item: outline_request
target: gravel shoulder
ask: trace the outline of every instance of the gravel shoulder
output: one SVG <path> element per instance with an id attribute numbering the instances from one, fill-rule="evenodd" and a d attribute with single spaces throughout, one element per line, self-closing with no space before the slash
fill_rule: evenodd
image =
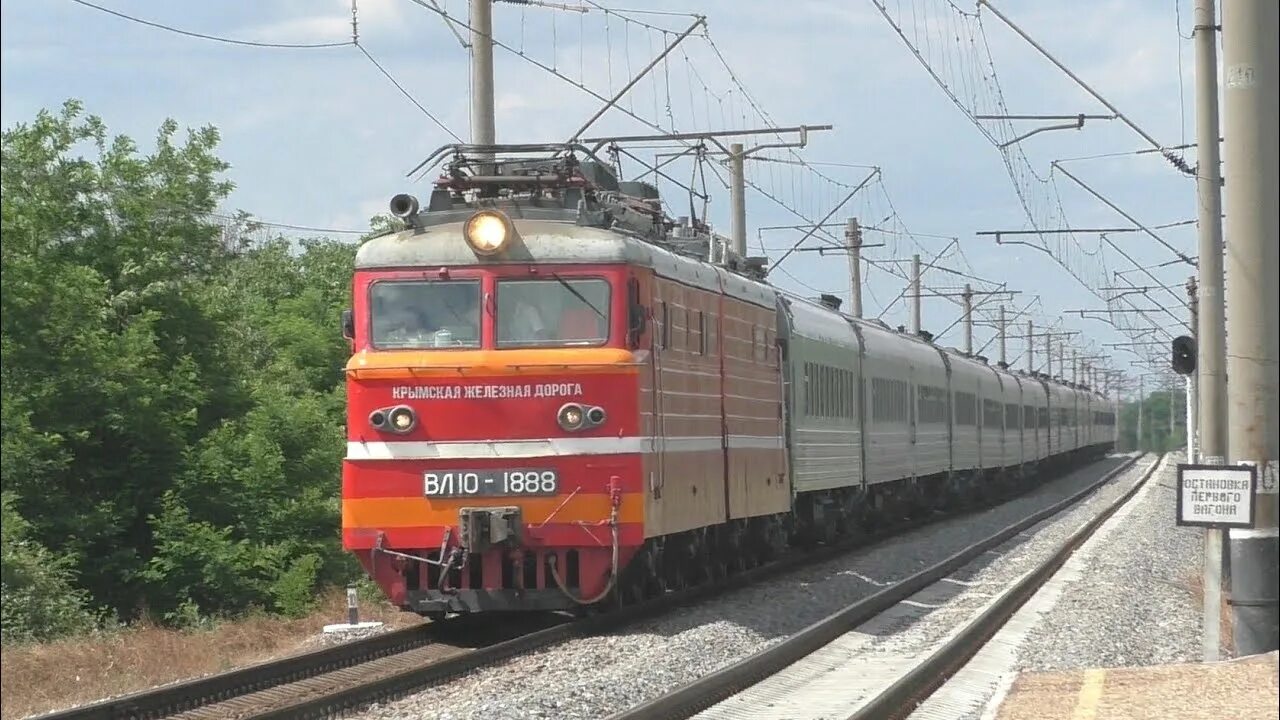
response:
<path id="1" fill-rule="evenodd" d="M 469 674 L 449 684 L 369 709 L 358 716 L 369 720 L 418 717 L 426 706 L 439 718 L 597 718 L 631 707 L 758 651 L 862 597 L 914 573 L 1028 515 L 1084 488 L 1124 459 L 1115 457 L 1072 473 L 1002 505 L 978 513 L 942 521 L 762 585 L 745 588 L 614 634 L 576 639 Z M 1083 503 L 1105 502 L 1103 497 L 1134 481 L 1145 460 Z M 1035 533 L 1030 531 L 1000 550 L 1025 542 Z M 1081 504 L 1064 514 L 1090 511 Z"/>
<path id="2" fill-rule="evenodd" d="M 1201 627 L 1198 575 L 1202 561 L 1202 530 L 1176 526 L 1174 519 L 1176 467 L 1181 458 L 1171 454 L 1139 493 L 1099 529 L 975 657 L 911 717 L 935 717 L 940 706 L 950 709 L 950 717 L 974 719 L 992 716 L 1019 671 L 1066 670 L 1095 667 L 1108 668 L 1198 661 Z"/>

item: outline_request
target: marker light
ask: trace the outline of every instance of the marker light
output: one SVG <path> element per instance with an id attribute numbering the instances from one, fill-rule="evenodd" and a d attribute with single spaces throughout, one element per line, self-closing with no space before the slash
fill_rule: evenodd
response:
<path id="1" fill-rule="evenodd" d="M 406 433 L 413 429 L 416 423 L 416 418 L 412 409 L 407 406 L 397 406 L 389 411 L 387 415 L 387 423 L 391 431 L 399 433 Z"/>
<path id="2" fill-rule="evenodd" d="M 558 422 L 563 429 L 571 431 L 578 430 L 583 426 L 584 416 L 582 407 L 576 404 L 571 403 L 562 406 L 558 412 L 557 417 Z"/>
<path id="3" fill-rule="evenodd" d="M 505 215 L 499 212 L 491 210 L 485 210 L 474 214 L 467 222 L 464 228 L 464 234 L 467 241 L 474 251 L 482 255 L 492 255 L 501 251 L 506 245 L 511 234 L 510 222 Z"/>

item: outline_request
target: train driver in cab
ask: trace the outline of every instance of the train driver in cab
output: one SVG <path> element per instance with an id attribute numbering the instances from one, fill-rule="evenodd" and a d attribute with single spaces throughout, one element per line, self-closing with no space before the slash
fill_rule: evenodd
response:
<path id="1" fill-rule="evenodd" d="M 552 280 L 508 281 L 501 283 L 498 295 L 498 344 L 510 346 L 534 346 L 591 345 L 603 343 L 607 337 L 608 288 L 606 281 L 595 279 L 564 279 L 554 275 Z"/>
<path id="2" fill-rule="evenodd" d="M 389 348 L 422 348 L 477 347 L 479 343 L 479 284 L 475 282 L 410 282 L 395 281 L 376 284 L 374 288 L 374 344 Z"/>

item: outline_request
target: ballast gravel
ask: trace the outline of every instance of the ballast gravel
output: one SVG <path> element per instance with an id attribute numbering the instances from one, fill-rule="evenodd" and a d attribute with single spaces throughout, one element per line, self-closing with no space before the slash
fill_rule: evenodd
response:
<path id="1" fill-rule="evenodd" d="M 1085 570 L 1063 593 L 1054 607 L 1029 635 L 1019 654 L 1019 668 L 1029 670 L 1055 670 L 1091 667 L 1114 667 L 1200 661 L 1201 612 L 1198 581 L 1203 561 L 1203 530 L 1175 525 L 1177 457 L 1171 455 L 1149 482 L 1154 483 L 1119 526 L 1107 538 L 1104 551 L 1090 553 Z"/>
<path id="2" fill-rule="evenodd" d="M 758 651 L 889 584 L 902 579 L 1087 486 L 1123 461 L 1117 457 L 1079 470 L 995 508 L 939 522 L 772 581 L 728 593 L 675 614 L 666 615 L 609 635 L 575 639 L 468 674 L 454 681 L 393 702 L 371 707 L 358 716 L 367 720 L 431 717 L 447 720 L 516 718 L 598 719 L 646 701 Z M 1028 541 L 1033 535 L 1059 524 L 1065 525 L 1056 543 L 1130 485 L 1151 461 L 1143 460 L 1076 506 L 1006 544 L 1001 552 Z"/>

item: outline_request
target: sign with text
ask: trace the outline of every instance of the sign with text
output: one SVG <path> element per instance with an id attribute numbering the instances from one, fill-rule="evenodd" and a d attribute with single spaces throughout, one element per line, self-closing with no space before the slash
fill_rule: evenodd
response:
<path id="1" fill-rule="evenodd" d="M 1219 528 L 1252 528 L 1255 520 L 1254 496 L 1257 480 L 1256 468 L 1252 466 L 1229 466 L 1178 464 L 1177 469 L 1177 525 Z"/>

